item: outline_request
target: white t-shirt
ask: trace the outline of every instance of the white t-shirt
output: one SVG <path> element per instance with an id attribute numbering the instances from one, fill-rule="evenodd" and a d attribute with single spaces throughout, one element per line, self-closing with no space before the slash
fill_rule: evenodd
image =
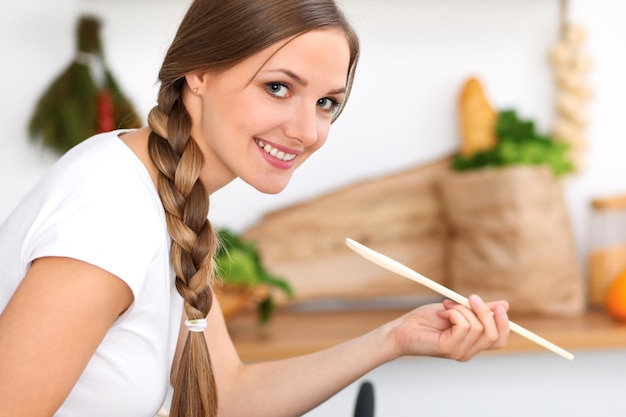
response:
<path id="1" fill-rule="evenodd" d="M 74 258 L 97 266 L 112 273 L 127 283 L 134 295 L 134 303 L 111 327 L 67 399 L 55 415 L 59 417 L 87 416 L 92 417 L 152 417 L 157 413 L 166 396 L 182 310 L 182 299 L 176 292 L 173 273 L 169 260 L 170 238 L 167 232 L 163 208 L 149 174 L 139 159 L 119 138 L 120 131 L 97 135 L 83 142 L 63 156 L 21 202 L 0 228 L 0 312 L 5 307 L 33 260 L 46 256 L 60 256 Z"/>

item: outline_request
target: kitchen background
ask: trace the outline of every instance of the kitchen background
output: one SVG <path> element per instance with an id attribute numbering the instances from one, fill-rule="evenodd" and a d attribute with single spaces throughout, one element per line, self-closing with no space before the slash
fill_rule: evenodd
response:
<path id="1" fill-rule="evenodd" d="M 540 131 L 548 131 L 555 118 L 555 87 L 547 56 L 559 30 L 559 1 L 547 0 L 341 0 L 341 4 L 362 38 L 362 57 L 350 103 L 333 128 L 328 144 L 302 168 L 282 195 L 266 196 L 237 181 L 213 197 L 211 218 L 218 225 L 244 231 L 271 210 L 300 202 L 351 183 L 434 161 L 456 152 L 459 144 L 456 104 L 461 86 L 468 76 L 477 75 L 483 82 L 492 104 L 498 109 L 514 107 L 521 116 L 535 120 Z M 143 118 L 153 104 L 157 89 L 156 76 L 162 57 L 189 2 L 182 0 L 25 0 L 5 3 L 0 18 L 0 74 L 3 84 L 0 123 L 4 129 L 0 142 L 0 222 L 57 157 L 28 140 L 26 127 L 36 101 L 52 80 L 74 57 L 76 19 L 84 12 L 94 13 L 103 20 L 102 34 L 106 59 L 116 78 Z M 625 415 L 626 405 L 621 399 L 626 375 L 626 351 L 579 352 L 572 364 L 552 355 L 532 354 L 486 356 L 466 365 L 435 360 L 401 360 L 372 372 L 380 416 L 447 416 L 460 413 L 471 416 L 554 416 Z M 594 61 L 588 77 L 595 94 L 589 106 L 588 146 L 581 171 L 564 181 L 564 191 L 574 230 L 580 262 L 584 265 L 589 243 L 589 199 L 626 192 L 626 143 L 623 112 L 626 95 L 626 55 L 624 51 L 626 2 L 618 0 L 570 0 L 569 17 L 586 29 L 588 36 L 584 45 Z M 353 385 L 309 416 L 349 416 L 356 391 Z"/>

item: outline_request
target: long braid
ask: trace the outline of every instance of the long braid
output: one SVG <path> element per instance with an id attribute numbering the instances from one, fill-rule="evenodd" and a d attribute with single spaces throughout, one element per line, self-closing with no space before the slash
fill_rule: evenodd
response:
<path id="1" fill-rule="evenodd" d="M 181 85 L 161 89 L 158 106 L 152 109 L 147 120 L 152 131 L 149 138 L 149 150 L 151 158 L 160 172 L 158 180 L 158 192 L 165 210 L 168 230 L 172 239 L 171 260 L 176 276 L 176 288 L 185 301 L 184 308 L 189 320 L 206 318 L 211 308 L 213 296 L 211 288 L 211 280 L 214 268 L 213 259 L 217 246 L 217 239 L 208 218 L 209 202 L 207 191 L 199 179 L 203 158 L 197 143 L 190 135 L 191 119 L 181 100 Z M 213 417 L 217 415 L 217 393 L 207 345 L 202 332 L 189 332 L 174 381 L 174 393 L 170 413 L 171 417 Z"/>
<path id="2" fill-rule="evenodd" d="M 343 30 L 350 45 L 350 69 L 347 75 L 347 93 L 345 103 L 350 91 L 359 54 L 358 38 L 333 0 L 193 0 L 166 55 L 159 73 L 160 88 L 157 107 L 153 108 L 148 118 L 150 128 L 149 149 L 152 160 L 160 172 L 158 182 L 158 191 L 167 216 L 167 227 L 172 239 L 171 260 L 176 276 L 176 288 L 185 301 L 185 313 L 190 320 L 205 318 L 210 310 L 213 296 L 210 284 L 214 268 L 213 259 L 217 246 L 217 239 L 207 219 L 209 204 L 208 194 L 199 179 L 203 156 L 191 135 L 191 118 L 181 99 L 186 75 L 198 71 L 225 70 L 277 42 L 315 29 L 338 28 Z M 189 332 L 174 382 L 174 394 L 170 413 L 171 417 L 214 417 L 217 413 L 217 391 L 203 333 Z"/>

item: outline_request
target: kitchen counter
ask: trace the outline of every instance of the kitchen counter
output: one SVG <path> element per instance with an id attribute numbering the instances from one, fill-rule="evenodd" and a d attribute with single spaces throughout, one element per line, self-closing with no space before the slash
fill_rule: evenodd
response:
<path id="1" fill-rule="evenodd" d="M 228 319 L 228 329 L 243 361 L 258 361 L 276 359 L 309 353 L 329 347 L 348 340 L 365 333 L 405 313 L 407 309 L 387 309 L 383 310 L 306 312 L 279 309 L 274 315 L 270 323 L 265 325 L 259 325 L 255 313 L 243 313 Z M 510 317 L 520 325 L 569 351 L 582 350 L 615 349 L 626 348 L 626 323 L 619 323 L 600 311 L 591 311 L 578 318 Z M 542 347 L 512 332 L 506 348 L 487 354 L 502 354 L 517 352 L 547 351 Z"/>

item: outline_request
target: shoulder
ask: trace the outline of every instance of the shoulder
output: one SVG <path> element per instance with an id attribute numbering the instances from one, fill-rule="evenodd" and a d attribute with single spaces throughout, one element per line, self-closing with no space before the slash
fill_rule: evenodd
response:
<path id="1" fill-rule="evenodd" d="M 97 135 L 85 140 L 65 154 L 50 171 L 47 177 L 53 182 L 60 178 L 70 180 L 72 184 L 79 184 L 87 182 L 100 182 L 104 185 L 117 182 L 116 186 L 123 185 L 131 186 L 139 184 L 143 187 L 150 188 L 150 184 L 145 181 L 149 176 L 143 164 L 136 156 L 124 143 L 118 135 L 123 131 L 114 131 Z"/>
<path id="2" fill-rule="evenodd" d="M 75 147 L 63 156 L 44 177 L 35 192 L 48 205 L 55 209 L 74 203 L 86 206 L 95 211 L 108 212 L 115 216 L 123 213 L 140 215 L 142 217 L 151 213 L 158 214 L 161 208 L 160 200 L 153 183 L 144 165 L 128 147 L 118 137 L 120 130 L 91 137 Z"/>
<path id="3" fill-rule="evenodd" d="M 152 258 L 168 244 L 165 218 L 160 200 L 152 182 L 143 165 L 115 134 L 105 134 L 90 138 L 76 147 L 62 158 L 34 193 L 31 209 L 36 211 L 32 216 L 29 235 L 26 242 L 26 255 L 29 261 L 44 256 L 64 256 L 82 260 L 114 273 L 124 279 L 128 276 L 140 276 L 144 274 Z"/>

